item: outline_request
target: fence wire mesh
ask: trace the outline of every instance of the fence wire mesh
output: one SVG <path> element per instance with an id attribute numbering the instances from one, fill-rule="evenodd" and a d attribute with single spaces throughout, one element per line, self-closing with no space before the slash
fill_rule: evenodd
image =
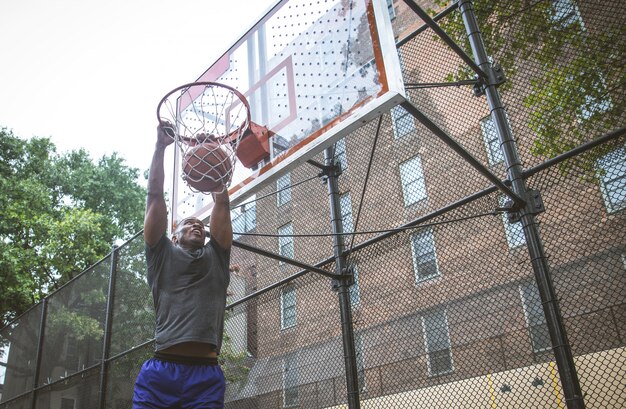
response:
<path id="1" fill-rule="evenodd" d="M 369 408 L 544 408 L 582 407 L 566 398 L 563 369 L 557 363 L 547 322 L 523 226 L 504 210 L 508 199 L 459 155 L 401 107 L 396 107 L 334 144 L 334 156 L 341 167 L 339 200 L 348 268 L 354 279 L 348 293 L 352 322 L 343 322 L 338 293 L 331 278 L 234 246 L 232 254 L 229 299 L 221 360 L 227 380 L 226 408 L 346 408 L 349 403 L 344 331 L 347 325 L 352 329 L 360 407 Z M 626 178 L 625 95 L 626 5 L 620 1 L 545 0 L 498 2 L 472 2 L 492 61 L 502 66 L 508 80 L 499 87 L 528 188 L 540 193 L 545 211 L 535 215 L 574 365 L 586 408 L 625 408 L 626 272 Z M 4 375 L 0 408 L 130 408 L 134 381 L 141 364 L 153 351 L 154 313 L 146 280 L 143 238 L 138 236 L 0 331 Z M 508 179 L 507 164 L 486 99 L 472 90 L 473 72 L 401 1 L 389 1 L 409 101 L 500 179 Z M 336 273 L 328 188 L 317 167 L 305 163 L 235 208 L 232 214 L 236 241 Z M 460 10 L 441 2 L 419 1 L 419 6 L 445 12 L 436 21 L 471 55 Z M 616 136 L 560 160 L 551 160 L 611 132 Z M 111 298 L 107 298 L 111 270 L 113 274 Z"/>

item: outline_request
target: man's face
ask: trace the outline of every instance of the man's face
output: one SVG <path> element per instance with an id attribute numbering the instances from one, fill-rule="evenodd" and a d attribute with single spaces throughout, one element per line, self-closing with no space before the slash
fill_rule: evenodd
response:
<path id="1" fill-rule="evenodd" d="M 177 227 L 173 238 L 173 242 L 184 248 L 190 248 L 194 249 L 204 246 L 206 235 L 203 222 L 196 218 L 187 218 L 182 220 L 180 224 Z"/>

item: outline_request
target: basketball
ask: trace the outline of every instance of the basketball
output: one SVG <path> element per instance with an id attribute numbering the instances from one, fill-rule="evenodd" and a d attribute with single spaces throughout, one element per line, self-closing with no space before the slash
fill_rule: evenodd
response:
<path id="1" fill-rule="evenodd" d="M 183 178 L 190 187 L 204 193 L 221 192 L 229 181 L 232 171 L 232 163 L 226 151 L 217 143 L 213 141 L 207 141 L 188 149 L 183 159 Z"/>

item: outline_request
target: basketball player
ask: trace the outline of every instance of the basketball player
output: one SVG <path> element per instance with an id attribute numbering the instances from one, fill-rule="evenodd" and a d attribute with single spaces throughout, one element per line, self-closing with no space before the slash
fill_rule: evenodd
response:
<path id="1" fill-rule="evenodd" d="M 209 222 L 210 234 L 206 244 L 205 226 L 200 219 L 188 218 L 181 221 L 176 228 L 171 239 L 166 236 L 167 222 L 167 210 L 164 195 L 164 149 L 174 141 L 166 134 L 166 127 L 170 124 L 162 123 L 157 127 L 157 140 L 149 173 L 147 203 L 144 224 L 144 236 L 148 269 L 148 282 L 151 287 L 156 311 L 156 354 L 143 364 L 135 384 L 133 403 L 133 409 L 156 408 L 224 408 L 225 378 L 217 359 L 221 347 L 227 288 L 230 280 L 229 268 L 232 233 L 228 192 L 213 194 L 214 204 Z"/>

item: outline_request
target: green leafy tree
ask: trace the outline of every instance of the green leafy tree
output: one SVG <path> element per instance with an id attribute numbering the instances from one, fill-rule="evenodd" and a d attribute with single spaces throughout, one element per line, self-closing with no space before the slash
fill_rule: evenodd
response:
<path id="1" fill-rule="evenodd" d="M 531 150 L 532 155 L 542 158 L 552 158 L 623 124 L 626 101 L 624 90 L 626 75 L 623 59 L 626 54 L 626 26 L 623 16 L 610 11 L 610 4 L 559 0 L 514 0 L 505 2 L 484 0 L 475 0 L 473 4 L 487 51 L 506 72 L 509 82 L 501 87 L 503 94 L 509 90 L 512 82 L 522 79 L 529 87 L 522 103 L 529 113 L 527 125 L 535 136 Z M 466 50 L 471 50 L 460 13 L 454 13 L 440 23 L 446 32 Z M 577 164 L 593 177 L 596 159 L 612 147 L 606 147 L 584 157 Z M 463 80 L 473 78 L 474 74 L 467 66 L 459 65 L 457 71 L 449 74 L 448 80 Z M 445 7 L 452 1 L 436 0 L 437 5 Z"/>
<path id="2" fill-rule="evenodd" d="M 48 293 L 63 284 L 110 252 L 112 244 L 117 240 L 126 238 L 141 229 L 146 191 L 137 181 L 140 171 L 126 166 L 123 159 L 116 155 L 104 156 L 95 164 L 83 149 L 59 155 L 54 145 L 48 138 L 21 139 L 5 128 L 0 129 L 0 284 L 3 295 L 0 299 L 0 328 L 24 311 Z"/>

